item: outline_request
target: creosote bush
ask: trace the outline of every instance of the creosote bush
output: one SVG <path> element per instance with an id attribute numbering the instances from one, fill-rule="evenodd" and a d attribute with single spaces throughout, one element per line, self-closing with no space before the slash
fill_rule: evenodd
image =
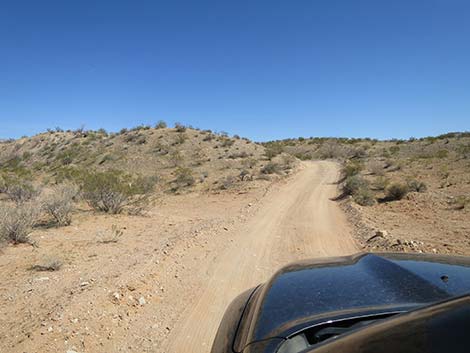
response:
<path id="1" fill-rule="evenodd" d="M 160 121 L 159 120 L 155 126 L 156 129 L 162 129 L 167 128 L 167 125 L 165 121 L 161 120 Z"/>
<path id="2" fill-rule="evenodd" d="M 185 132 L 187 128 L 182 124 L 177 122 L 174 126 L 176 131 L 179 132 Z"/>
<path id="3" fill-rule="evenodd" d="M 31 202 L 24 202 L 26 203 L 19 204 L 15 207 L 6 204 L 0 205 L 0 240 L 10 242 L 14 244 L 23 243 L 32 243 L 30 239 L 30 235 L 37 220 L 38 216 L 38 205 Z"/>
<path id="4" fill-rule="evenodd" d="M 355 192 L 353 196 L 353 200 L 358 204 L 362 206 L 370 206 L 374 205 L 376 201 L 374 195 L 370 189 L 366 187 L 361 187 Z"/>
<path id="5" fill-rule="evenodd" d="M 356 161 L 348 161 L 343 167 L 341 171 L 342 178 L 346 178 L 351 177 L 360 173 L 363 169 L 363 164 Z"/>
<path id="6" fill-rule="evenodd" d="M 154 185 L 153 181 L 142 178 L 135 177 L 116 170 L 85 172 L 80 179 L 80 184 L 82 196 L 93 209 L 104 212 L 114 214 L 121 213 L 127 207 L 138 207 L 148 201 L 148 197 Z"/>
<path id="7" fill-rule="evenodd" d="M 386 195 L 385 199 L 388 201 L 399 200 L 403 199 L 407 194 L 409 191 L 408 186 L 404 184 L 398 183 L 394 183 L 390 185 L 389 185 L 386 190 Z"/>
<path id="8" fill-rule="evenodd" d="M 26 181 L 17 180 L 11 182 L 6 185 L 5 192 L 9 198 L 17 204 L 20 204 L 29 201 L 33 199 L 38 195 L 38 191 L 30 182 Z"/>
<path id="9" fill-rule="evenodd" d="M 41 205 L 41 209 L 51 217 L 52 217 L 58 226 L 66 226 L 70 224 L 72 219 L 71 215 L 74 209 L 74 198 L 77 196 L 78 188 L 72 184 L 65 183 L 55 186 L 51 192 L 43 196 L 40 201 Z"/>
<path id="10" fill-rule="evenodd" d="M 360 189 L 364 188 L 368 188 L 368 184 L 366 180 L 360 176 L 358 175 L 354 175 L 345 179 L 344 184 L 343 182 L 342 190 L 344 195 L 350 195 L 352 196 L 357 193 Z"/>
<path id="11" fill-rule="evenodd" d="M 278 173 L 281 171 L 281 167 L 278 163 L 270 162 L 269 162 L 262 168 L 261 168 L 260 172 L 263 174 L 271 174 Z"/>
<path id="12" fill-rule="evenodd" d="M 270 160 L 272 159 L 283 152 L 283 146 L 279 143 L 272 143 L 268 145 L 267 145 L 265 149 L 265 153 L 266 157 Z"/>
<path id="13" fill-rule="evenodd" d="M 418 192 L 425 192 L 427 189 L 427 187 L 425 183 L 424 182 L 413 179 L 414 180 L 410 180 L 407 182 L 407 186 L 409 191 Z"/>
<path id="14" fill-rule="evenodd" d="M 378 161 L 374 160 L 368 163 L 367 168 L 370 173 L 370 174 L 378 176 L 383 176 L 385 172 L 383 163 L 382 163 Z"/>
<path id="15" fill-rule="evenodd" d="M 195 182 L 195 178 L 193 177 L 191 169 L 182 167 L 179 167 L 175 172 L 176 177 L 175 180 L 176 184 L 178 188 L 188 186 L 192 186 Z"/>

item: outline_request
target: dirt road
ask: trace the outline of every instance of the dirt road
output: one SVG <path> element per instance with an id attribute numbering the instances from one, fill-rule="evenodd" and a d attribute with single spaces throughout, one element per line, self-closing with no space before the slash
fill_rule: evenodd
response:
<path id="1" fill-rule="evenodd" d="M 234 242 L 229 242 L 219 253 L 215 261 L 201 265 L 196 271 L 212 274 L 204 286 L 200 289 L 196 300 L 189 304 L 179 323 L 168 337 L 164 351 L 170 353 L 206 353 L 210 351 L 212 341 L 225 308 L 237 294 L 265 280 L 281 266 L 293 261 L 305 258 L 351 254 L 358 251 L 352 238 L 344 216 L 336 204 L 329 199 L 337 193 L 335 182 L 338 177 L 338 165 L 332 162 L 303 163 L 302 170 L 284 184 L 271 191 L 264 199 L 258 213 L 238 230 Z"/>

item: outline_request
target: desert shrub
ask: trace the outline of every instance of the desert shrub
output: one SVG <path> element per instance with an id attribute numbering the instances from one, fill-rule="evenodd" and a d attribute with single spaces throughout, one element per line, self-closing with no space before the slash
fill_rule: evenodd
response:
<path id="1" fill-rule="evenodd" d="M 178 132 L 185 132 L 187 128 L 182 124 L 178 122 L 176 122 L 174 126 L 175 130 Z"/>
<path id="2" fill-rule="evenodd" d="M 149 130 L 150 128 L 150 126 L 148 125 L 142 124 L 137 126 L 136 126 L 130 129 L 132 130 L 129 131 L 136 131 L 145 130 Z"/>
<path id="3" fill-rule="evenodd" d="M 57 225 L 62 226 L 68 226 L 71 222 L 71 215 L 74 209 L 74 199 L 78 192 L 78 188 L 72 184 L 64 183 L 53 188 L 50 193 L 42 197 L 40 201 L 41 205 L 41 209 L 54 219 Z"/>
<path id="4" fill-rule="evenodd" d="M 365 206 L 370 206 L 375 203 L 375 199 L 373 194 L 369 187 L 368 182 L 364 178 L 357 174 L 346 178 L 342 186 L 342 197 L 347 195 L 352 196 L 353 200 L 360 205 Z"/>
<path id="5" fill-rule="evenodd" d="M 390 180 L 384 177 L 381 176 L 377 178 L 372 182 L 372 187 L 375 191 L 376 190 L 382 191 L 386 189 L 390 182 Z"/>
<path id="6" fill-rule="evenodd" d="M 409 191 L 418 192 L 424 192 L 427 190 L 427 186 L 424 182 L 416 180 L 417 179 L 412 179 L 407 182 L 407 186 Z"/>
<path id="7" fill-rule="evenodd" d="M 193 177 L 191 169 L 187 168 L 179 167 L 175 172 L 175 182 L 178 188 L 188 186 L 193 186 L 195 182 L 195 178 Z"/>
<path id="8" fill-rule="evenodd" d="M 184 133 L 179 133 L 176 137 L 174 144 L 174 145 L 183 144 L 187 139 L 187 135 Z"/>
<path id="9" fill-rule="evenodd" d="M 169 153 L 167 158 L 169 162 L 172 167 L 176 167 L 180 165 L 181 164 L 183 160 L 183 156 L 182 155 L 179 151 L 175 150 Z"/>
<path id="10" fill-rule="evenodd" d="M 244 168 L 252 169 L 258 162 L 255 158 L 247 158 L 242 161 L 242 164 Z"/>
<path id="11" fill-rule="evenodd" d="M 219 187 L 223 190 L 227 190 L 231 188 L 235 183 L 236 182 L 236 178 L 233 176 L 227 176 L 227 177 L 222 179 L 221 186 Z"/>
<path id="12" fill-rule="evenodd" d="M 343 147 L 337 141 L 331 140 L 323 143 L 319 149 L 318 151 L 320 159 L 329 159 L 342 158 L 345 156 L 345 152 Z"/>
<path id="13" fill-rule="evenodd" d="M 97 232 L 98 242 L 103 244 L 116 243 L 120 240 L 124 233 L 123 229 L 117 227 L 117 225 L 113 224 L 110 230 L 103 232 L 101 231 Z"/>
<path id="14" fill-rule="evenodd" d="M 231 147 L 235 142 L 235 141 L 229 138 L 224 137 L 221 142 L 221 147 Z"/>
<path id="15" fill-rule="evenodd" d="M 102 128 L 99 128 L 97 131 L 97 133 L 103 136 L 107 136 L 109 135 L 106 129 Z"/>
<path id="16" fill-rule="evenodd" d="M 447 158 L 449 154 L 449 151 L 444 149 L 442 150 L 437 151 L 435 157 L 441 159 Z"/>
<path id="17" fill-rule="evenodd" d="M 404 197 L 405 197 L 409 190 L 407 185 L 399 183 L 393 183 L 387 187 L 385 200 L 387 201 L 400 200 Z"/>
<path id="18" fill-rule="evenodd" d="M 467 208 L 470 204 L 470 197 L 462 195 L 452 199 L 449 203 L 454 210 L 462 210 Z"/>
<path id="19" fill-rule="evenodd" d="M 111 170 L 102 172 L 96 171 L 83 173 L 79 180 L 82 196 L 91 207 L 96 210 L 108 213 L 115 214 L 121 213 L 125 207 L 142 205 L 148 201 L 148 197 L 153 186 L 146 179 L 134 177 L 117 170 Z"/>
<path id="20" fill-rule="evenodd" d="M 126 143 L 135 142 L 141 137 L 143 136 L 145 139 L 145 136 L 144 136 L 139 133 L 134 133 L 130 132 L 132 133 L 126 133 L 124 139 L 124 140 Z"/>
<path id="21" fill-rule="evenodd" d="M 277 163 L 271 162 L 269 163 L 268 163 L 259 171 L 263 174 L 269 174 L 280 173 L 281 169 L 281 166 Z"/>
<path id="22" fill-rule="evenodd" d="M 33 244 L 30 238 L 30 235 L 37 220 L 38 216 L 38 206 L 31 202 L 29 202 L 20 204 L 15 207 L 11 207 L 10 205 L 0 205 L 0 240 L 11 242 L 15 244 L 22 243 L 28 243 Z"/>
<path id="23" fill-rule="evenodd" d="M 167 128 L 167 125 L 165 121 L 161 120 L 160 121 L 159 120 L 155 126 L 156 129 L 162 129 Z"/>
<path id="24" fill-rule="evenodd" d="M 281 165 L 282 169 L 287 170 L 292 169 L 295 163 L 295 157 L 291 155 L 285 154 L 281 156 Z"/>
<path id="25" fill-rule="evenodd" d="M 203 139 L 203 141 L 209 141 L 213 140 L 214 136 L 213 137 L 212 133 L 208 133 Z"/>
<path id="26" fill-rule="evenodd" d="M 470 159 L 470 144 L 465 144 L 467 145 L 462 144 L 460 145 L 459 145 L 457 149 L 457 153 L 463 158 L 466 159 Z"/>
<path id="27" fill-rule="evenodd" d="M 279 143 L 270 143 L 265 149 L 265 153 L 266 157 L 270 160 L 272 159 L 283 152 L 283 146 Z"/>
<path id="28" fill-rule="evenodd" d="M 33 199 L 38 195 L 38 191 L 29 181 L 21 180 L 10 180 L 7 184 L 4 191 L 10 199 L 16 203 L 16 204 L 20 204 L 29 201 Z"/>
<path id="29" fill-rule="evenodd" d="M 344 195 L 351 195 L 351 196 L 359 192 L 360 189 L 364 188 L 368 188 L 368 184 L 366 180 L 360 176 L 358 175 L 352 175 L 354 176 L 347 177 L 344 182 L 342 186 L 342 191 Z"/>
<path id="30" fill-rule="evenodd" d="M 341 172 L 341 174 L 343 178 L 347 178 L 358 174 L 363 170 L 363 164 L 356 161 L 349 161 L 342 167 Z"/>
<path id="31" fill-rule="evenodd" d="M 61 270 L 60 269 L 64 263 L 58 259 L 46 259 L 46 260 L 38 264 L 36 264 L 30 267 L 29 270 L 36 271 L 51 271 L 49 272 Z"/>
<path id="32" fill-rule="evenodd" d="M 366 187 L 361 187 L 355 192 L 353 196 L 353 200 L 358 204 L 362 206 L 370 206 L 374 205 L 376 201 L 374 195 L 370 189 Z"/>
<path id="33" fill-rule="evenodd" d="M 247 158 L 249 156 L 247 152 L 245 151 L 241 151 L 243 152 L 236 152 L 229 155 L 228 158 L 230 159 Z"/>
<path id="34" fill-rule="evenodd" d="M 343 151 L 345 157 L 352 158 L 363 158 L 367 156 L 367 154 L 366 147 L 355 147 L 353 148 L 343 148 L 344 153 Z"/>
<path id="35" fill-rule="evenodd" d="M 374 160 L 372 161 L 371 161 L 367 164 L 367 168 L 370 173 L 370 174 L 380 176 L 384 175 L 384 166 L 381 162 Z"/>

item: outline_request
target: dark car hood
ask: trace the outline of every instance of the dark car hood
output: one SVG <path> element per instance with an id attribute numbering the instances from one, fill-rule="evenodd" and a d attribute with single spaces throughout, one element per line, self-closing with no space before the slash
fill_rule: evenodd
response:
<path id="1" fill-rule="evenodd" d="M 460 295 L 470 293 L 470 258 L 463 257 L 401 254 L 359 254 L 354 256 L 335 258 L 331 258 L 295 263 L 285 267 L 278 272 L 266 283 L 258 288 L 250 300 L 244 314 L 236 337 L 235 350 L 240 351 L 249 344 L 274 338 L 281 339 L 288 337 L 305 326 L 343 317 L 388 312 L 400 312 Z"/>

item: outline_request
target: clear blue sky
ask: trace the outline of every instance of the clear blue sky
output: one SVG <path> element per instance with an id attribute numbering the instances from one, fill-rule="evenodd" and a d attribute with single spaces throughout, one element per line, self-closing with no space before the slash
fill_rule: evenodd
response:
<path id="1" fill-rule="evenodd" d="M 200 127 L 237 134 L 259 140 L 303 136 L 367 136 L 380 138 L 422 136 L 458 130 L 470 130 L 470 0 L 303 0 L 169 1 L 7 0 L 0 7 L 0 138 L 34 134 L 49 127 L 75 128 L 83 124 L 88 128 L 104 128 L 111 130 L 164 120 L 171 124 L 178 121 Z"/>

